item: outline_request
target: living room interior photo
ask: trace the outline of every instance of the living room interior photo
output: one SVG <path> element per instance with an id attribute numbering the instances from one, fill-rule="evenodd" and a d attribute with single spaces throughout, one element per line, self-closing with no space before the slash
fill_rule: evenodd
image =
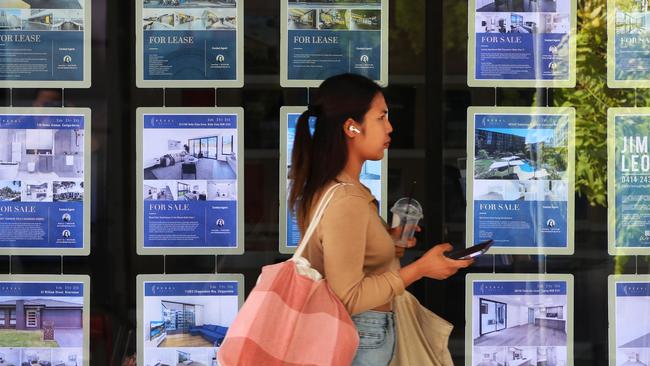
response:
<path id="1" fill-rule="evenodd" d="M 237 144 L 236 130 L 221 130 L 217 132 L 213 130 L 191 129 L 179 129 L 175 130 L 159 129 L 145 129 L 144 134 L 143 160 L 144 180 L 233 180 L 237 178 Z"/>
<path id="2" fill-rule="evenodd" d="M 473 308 L 473 332 L 474 346 L 508 346 L 512 345 L 525 346 L 567 346 L 567 315 L 566 296 L 561 295 L 527 296 L 496 296 L 475 296 Z"/>
<path id="3" fill-rule="evenodd" d="M 145 330 L 145 341 L 147 347 L 168 348 L 193 347 L 219 347 L 238 310 L 237 297 L 225 296 L 221 297 L 201 296 L 191 297 L 185 296 L 177 297 L 145 297 L 144 320 Z"/>

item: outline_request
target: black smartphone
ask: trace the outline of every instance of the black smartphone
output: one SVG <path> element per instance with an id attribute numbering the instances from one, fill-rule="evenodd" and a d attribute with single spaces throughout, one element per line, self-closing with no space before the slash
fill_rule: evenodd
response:
<path id="1" fill-rule="evenodd" d="M 494 241 L 491 239 L 485 241 L 468 248 L 447 253 L 446 256 L 452 259 L 460 260 L 461 259 L 467 259 L 474 258 L 483 254 L 485 254 L 492 245 Z"/>

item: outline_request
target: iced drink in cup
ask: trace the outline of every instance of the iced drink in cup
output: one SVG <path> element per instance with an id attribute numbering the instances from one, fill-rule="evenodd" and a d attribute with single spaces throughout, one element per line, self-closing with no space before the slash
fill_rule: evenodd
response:
<path id="1" fill-rule="evenodd" d="M 423 217 L 423 212 L 422 207 L 416 199 L 408 198 L 400 198 L 393 206 L 390 210 L 393 214 L 392 219 L 392 228 L 399 227 L 403 228 L 401 235 L 395 242 L 396 246 L 406 247 L 409 239 L 413 238 L 414 235 L 419 222 Z"/>

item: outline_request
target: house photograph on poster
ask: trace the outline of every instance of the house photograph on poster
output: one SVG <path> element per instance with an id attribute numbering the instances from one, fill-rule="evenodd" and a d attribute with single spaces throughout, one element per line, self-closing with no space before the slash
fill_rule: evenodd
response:
<path id="1" fill-rule="evenodd" d="M 42 297 L 34 298 L 22 297 L 18 298 L 0 297 L 0 347 L 16 347 L 79 348 L 83 347 L 83 320 L 82 316 L 83 304 L 83 298 L 79 297 L 54 298 Z"/>
<path id="2" fill-rule="evenodd" d="M 548 180 L 560 180 L 566 178 L 567 162 L 567 131 L 564 125 L 554 129 L 491 128 L 476 128 L 475 141 L 475 179 Z"/>
<path id="3" fill-rule="evenodd" d="M 7 201 L 11 201 L 16 202 L 21 201 L 21 181 L 0 181 L 0 202 Z"/>

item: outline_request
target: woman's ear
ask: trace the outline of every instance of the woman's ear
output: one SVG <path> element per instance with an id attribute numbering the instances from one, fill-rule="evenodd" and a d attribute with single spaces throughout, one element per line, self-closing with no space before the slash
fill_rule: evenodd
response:
<path id="1" fill-rule="evenodd" d="M 361 133 L 361 130 L 356 126 L 356 122 L 353 119 L 349 118 L 343 125 L 344 133 L 347 137 L 352 138 Z"/>

